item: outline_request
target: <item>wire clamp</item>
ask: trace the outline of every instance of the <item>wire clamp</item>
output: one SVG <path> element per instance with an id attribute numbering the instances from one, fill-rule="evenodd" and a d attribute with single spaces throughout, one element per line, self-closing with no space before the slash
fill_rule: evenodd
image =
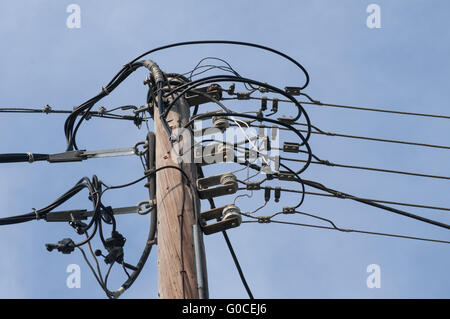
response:
<path id="1" fill-rule="evenodd" d="M 258 217 L 258 223 L 270 223 L 271 221 L 269 216 L 262 216 Z"/>
<path id="2" fill-rule="evenodd" d="M 102 91 L 105 95 L 109 95 L 110 93 L 106 88 L 102 86 Z"/>
<path id="3" fill-rule="evenodd" d="M 248 92 L 237 92 L 237 99 L 240 100 L 249 100 L 250 98 L 250 94 L 252 93 Z"/>
<path id="4" fill-rule="evenodd" d="M 204 199 L 222 196 L 236 193 L 238 189 L 238 183 L 236 177 L 233 173 L 231 172 L 204 178 L 197 179 L 197 187 L 200 199 Z"/>
<path id="5" fill-rule="evenodd" d="M 34 161 L 34 157 L 33 153 L 28 152 L 27 154 L 28 156 L 28 161 L 29 163 L 33 163 Z"/>
<path id="6" fill-rule="evenodd" d="M 285 91 L 288 95 L 289 94 L 293 96 L 297 96 L 301 94 L 300 90 L 302 89 L 299 87 L 287 86 L 285 87 Z"/>
<path id="7" fill-rule="evenodd" d="M 260 190 L 261 188 L 261 183 L 259 182 L 249 182 L 245 185 L 247 186 L 247 190 Z"/>
<path id="8" fill-rule="evenodd" d="M 43 113 L 48 114 L 52 111 L 52 108 L 47 104 L 42 110 Z"/>
<path id="9" fill-rule="evenodd" d="M 212 209 L 201 213 L 200 216 L 200 221 L 204 234 L 208 235 L 219 232 L 229 229 L 237 227 L 242 223 L 241 211 L 238 207 L 232 204 Z M 214 223 L 208 225 L 206 221 L 217 219 L 218 221 Z"/>
<path id="10" fill-rule="evenodd" d="M 33 211 L 36 217 L 36 220 L 40 220 L 40 218 L 39 214 L 35 208 L 32 208 Z"/>
<path id="11" fill-rule="evenodd" d="M 295 212 L 295 208 L 293 207 L 283 207 L 283 214 L 294 214 Z"/>

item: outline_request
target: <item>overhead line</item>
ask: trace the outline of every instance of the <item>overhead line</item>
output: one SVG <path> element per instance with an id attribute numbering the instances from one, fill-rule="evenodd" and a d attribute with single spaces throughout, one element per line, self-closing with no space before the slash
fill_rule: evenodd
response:
<path id="1" fill-rule="evenodd" d="M 356 110 L 376 112 L 390 113 L 393 114 L 405 115 L 425 117 L 438 118 L 446 119 L 450 119 L 450 115 L 431 114 L 414 112 L 409 112 L 394 110 L 383 109 L 358 106 L 344 105 L 340 104 L 324 103 L 320 101 L 312 100 L 314 101 L 298 101 L 298 103 L 303 104 L 309 105 L 324 106 L 339 108 L 343 108 Z M 257 97 L 251 96 L 246 99 L 261 100 L 263 98 Z M 292 101 L 285 99 L 276 99 L 280 102 L 284 102 L 291 103 Z M 236 97 L 232 97 L 230 98 L 223 98 L 223 100 L 236 100 Z M 269 102 L 275 99 L 267 98 Z"/>
<path id="2" fill-rule="evenodd" d="M 271 221 L 266 223 L 274 223 L 290 225 L 306 227 L 317 228 L 331 230 L 339 231 L 347 233 L 358 233 L 374 235 L 382 236 L 399 238 L 415 240 L 433 242 L 439 243 L 450 244 L 450 241 L 440 240 L 438 239 L 426 238 L 410 236 L 394 234 L 386 233 L 374 232 L 362 230 L 352 229 L 345 229 L 345 230 L 328 226 L 315 225 L 290 222 L 275 220 L 269 220 Z M 243 223 L 261 223 L 255 220 L 256 221 L 243 221 Z"/>
<path id="3" fill-rule="evenodd" d="M 404 171 L 393 170 L 389 169 L 377 168 L 361 166 L 342 164 L 326 161 L 311 161 L 312 164 L 316 164 L 334 167 L 348 168 L 355 169 L 374 171 L 388 173 L 407 175 L 414 176 L 422 177 L 439 179 L 450 180 L 450 176 L 444 176 L 427 174 L 419 173 Z M 306 162 L 306 160 L 297 159 L 282 157 L 280 157 L 280 160 L 283 160 L 297 162 Z"/>
<path id="4" fill-rule="evenodd" d="M 358 198 L 363 200 L 376 202 L 381 203 L 397 205 L 402 206 L 406 206 L 419 208 L 430 209 L 435 210 L 450 211 L 450 208 L 419 204 L 401 202 L 384 200 L 361 197 L 351 196 L 354 198 Z M 296 193 L 300 194 L 303 193 L 307 195 L 320 196 L 337 198 L 342 198 L 336 195 L 332 194 L 313 192 L 307 191 L 304 192 L 300 190 L 280 188 L 281 191 L 292 193 Z M 270 186 L 261 186 L 261 189 L 267 189 L 274 190 L 274 188 Z M 238 188 L 238 190 L 247 190 L 246 186 L 241 188 Z M 345 199 L 348 197 L 345 197 L 341 199 Z"/>
<path id="5" fill-rule="evenodd" d="M 444 145 L 440 145 L 407 141 L 380 138 L 363 136 L 345 134 L 334 132 L 325 131 L 321 130 L 314 126 L 310 126 L 317 131 L 311 131 L 312 134 L 331 136 L 341 137 L 346 138 L 358 139 L 374 141 L 381 142 L 402 144 L 416 146 L 435 148 L 444 149 L 450 149 L 450 146 Z M 273 128 L 273 126 L 264 125 L 260 124 L 256 124 L 252 123 L 250 126 L 262 128 Z M 302 123 L 295 122 L 294 125 L 306 126 L 306 124 Z M 278 127 L 278 129 L 287 131 L 288 129 L 282 127 Z M 303 132 L 307 132 L 307 130 L 298 129 L 298 131 Z M 236 125 L 230 124 L 232 126 Z"/>

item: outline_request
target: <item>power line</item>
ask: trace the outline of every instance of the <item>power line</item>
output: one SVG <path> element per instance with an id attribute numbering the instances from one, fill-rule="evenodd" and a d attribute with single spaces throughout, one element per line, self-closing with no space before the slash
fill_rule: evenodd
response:
<path id="1" fill-rule="evenodd" d="M 335 195 L 342 198 L 348 198 L 352 200 L 360 202 L 365 204 L 371 206 L 384 210 L 416 220 L 443 228 L 450 229 L 450 225 L 434 220 L 417 215 L 401 210 L 388 206 L 383 205 L 372 201 L 361 198 L 355 197 L 352 195 L 329 188 L 317 182 L 309 180 L 302 179 L 302 184 L 324 191 Z"/>
<path id="2" fill-rule="evenodd" d="M 243 221 L 243 223 L 263 223 L 261 224 L 270 223 L 274 223 L 290 225 L 306 227 L 317 228 L 331 230 L 339 231 L 349 233 L 353 232 L 355 233 L 359 233 L 373 235 L 392 237 L 399 238 L 415 240 L 433 242 L 439 243 L 450 244 L 450 241 L 441 240 L 437 239 L 425 238 L 410 236 L 394 234 L 368 231 L 355 229 L 346 229 L 344 230 L 332 227 L 326 226 L 306 224 L 291 222 L 275 220 L 268 220 L 262 219 L 262 221 Z"/>
<path id="3" fill-rule="evenodd" d="M 318 101 L 311 99 L 313 101 L 298 101 L 299 103 L 309 105 L 323 106 L 348 109 L 366 111 L 387 113 L 403 115 L 415 116 L 437 118 L 446 119 L 450 119 L 450 116 L 446 115 L 421 113 L 401 111 L 395 110 L 384 109 L 364 107 L 360 106 L 355 106 L 338 104 L 326 103 Z M 292 103 L 292 101 L 285 99 L 276 99 L 280 102 Z M 251 96 L 246 99 L 261 100 L 263 98 L 257 97 Z M 223 100 L 236 100 L 236 97 L 231 97 L 229 98 L 223 98 Z M 272 101 L 275 99 L 267 98 L 268 101 Z"/>
<path id="4" fill-rule="evenodd" d="M 9 113 L 32 114 L 72 114 L 74 111 L 66 110 L 58 110 L 50 108 L 36 109 L 38 108 L 0 108 L 0 113 Z M 118 109 L 123 107 L 119 107 L 112 110 L 103 109 L 102 111 L 97 111 L 81 112 L 80 114 L 81 116 L 86 115 L 88 119 L 90 117 L 94 117 L 110 119 L 129 120 L 136 121 L 137 117 L 136 115 L 131 116 L 129 115 L 125 115 L 110 113 L 111 112 Z"/>
<path id="5" fill-rule="evenodd" d="M 397 205 L 402 206 L 406 206 L 420 208 L 435 210 L 450 211 L 450 208 L 419 204 L 401 202 L 384 200 L 376 199 L 361 197 L 353 196 L 353 198 L 357 198 L 362 199 L 367 201 L 371 201 L 381 203 Z M 289 193 L 293 193 L 309 195 L 318 196 L 330 197 L 344 199 L 347 197 L 340 197 L 334 194 L 321 193 L 305 191 L 305 192 L 299 190 L 282 188 L 280 187 L 280 191 Z M 261 190 L 262 189 L 274 190 L 276 188 L 269 186 L 260 186 Z M 247 188 L 239 188 L 239 190 L 247 190 Z"/>
<path id="6" fill-rule="evenodd" d="M 450 146 L 416 142 L 381 138 L 364 136 L 345 134 L 334 132 L 328 131 L 324 131 L 320 129 L 313 125 L 310 126 L 316 131 L 311 131 L 312 134 L 331 136 L 347 138 L 374 141 L 380 142 L 402 144 L 416 146 L 435 148 L 446 149 L 450 149 Z M 258 124 L 251 123 L 250 126 L 260 128 L 273 128 L 273 126 L 262 125 Z M 292 124 L 295 125 L 304 126 L 307 124 L 296 122 Z M 278 127 L 279 130 L 289 130 L 282 127 Z M 301 132 L 307 132 L 307 130 L 297 129 Z M 230 124 L 231 127 L 236 125 Z"/>
<path id="7" fill-rule="evenodd" d="M 325 160 L 318 161 L 311 161 L 312 164 L 316 164 L 334 167 L 338 167 L 345 168 L 365 170 L 372 171 L 388 173 L 407 175 L 414 176 L 430 178 L 449 180 L 450 177 L 446 176 L 426 174 L 413 172 L 395 170 L 379 168 L 375 168 L 371 167 L 361 166 L 342 164 L 332 162 Z M 282 160 L 305 163 L 306 160 L 297 159 L 282 157 L 279 158 Z"/>
<path id="8" fill-rule="evenodd" d="M 233 204 L 229 205 L 213 218 L 217 218 L 217 224 L 221 222 L 230 222 L 230 205 L 237 209 L 232 220 L 241 220 L 241 215 L 256 219 L 252 222 L 265 223 L 276 223 L 336 230 L 344 232 L 352 232 L 446 243 L 450 243 L 446 241 L 409 236 L 339 228 L 331 220 L 315 215 L 295 210 L 303 203 L 305 194 L 351 199 L 369 205 L 424 222 L 449 229 L 450 225 L 445 224 L 380 204 L 385 203 L 421 208 L 444 210 L 449 211 L 450 209 L 441 207 L 362 198 L 343 193 L 326 187 L 314 181 L 303 180 L 299 175 L 308 168 L 310 163 L 332 166 L 435 178 L 450 179 L 449 177 L 360 166 L 333 163 L 319 158 L 313 154 L 308 142 L 311 133 L 348 138 L 359 139 L 445 149 L 450 149 L 450 146 L 438 145 L 344 134 L 323 131 L 312 125 L 308 115 L 301 104 L 324 106 L 367 111 L 450 119 L 450 116 L 408 112 L 324 103 L 314 100 L 301 91 L 309 84 L 309 75 L 305 68 L 295 60 L 284 54 L 274 49 L 252 43 L 233 41 L 212 40 L 208 41 L 193 41 L 171 44 L 148 51 L 125 65 L 97 95 L 71 110 L 53 110 L 48 104 L 44 109 L 22 108 L 1 108 L 0 113 L 13 113 L 68 114 L 64 127 L 67 144 L 66 155 L 84 151 L 77 151 L 76 136 L 83 121 L 95 116 L 112 119 L 131 120 L 139 127 L 142 122 L 148 120 L 145 116 L 148 112 L 158 125 L 162 128 L 159 133 L 165 129 L 169 136 L 160 135 L 158 151 L 181 141 L 181 136 L 172 135 L 173 125 L 169 126 L 169 111 L 189 93 L 198 95 L 219 105 L 225 111 L 219 114 L 221 118 L 230 119 L 237 125 L 242 121 L 234 118 L 241 118 L 250 119 L 250 126 L 253 122 L 268 123 L 280 126 L 281 129 L 291 131 L 299 137 L 298 152 L 308 154 L 308 159 L 304 160 L 280 157 L 281 161 L 292 161 L 306 163 L 301 170 L 294 171 L 289 167 L 280 162 L 280 166 L 284 167 L 285 171 L 272 173 L 270 179 L 274 179 L 297 182 L 301 184 L 302 190 L 292 190 L 275 187 L 256 185 L 262 189 L 275 191 L 275 202 L 279 201 L 281 191 L 290 192 L 301 194 L 302 199 L 296 207 L 284 207 L 282 212 L 275 213 L 271 216 L 254 216 L 258 210 L 266 206 L 270 198 L 265 192 L 265 204 L 250 213 L 241 213 L 238 207 L 234 206 L 237 198 L 245 196 L 252 197 L 254 189 L 249 189 L 250 183 L 254 187 L 256 183 L 245 182 L 251 181 L 257 174 L 250 177 L 248 173 L 250 169 L 260 169 L 257 165 L 250 164 L 247 160 L 243 165 L 247 166 L 247 178 L 243 183 L 247 185 L 246 190 L 251 190 L 251 195 L 239 195 L 234 198 Z M 194 217 L 194 224 L 204 226 L 209 219 L 197 211 L 197 198 L 206 198 L 200 196 L 202 190 L 196 188 L 197 183 L 190 180 L 184 167 L 180 162 L 180 166 L 164 165 L 156 168 L 149 164 L 144 177 L 123 185 L 113 186 L 107 186 L 94 175 L 92 181 L 87 178 L 82 179 L 71 189 L 53 203 L 46 207 L 28 214 L 0 219 L 0 224 L 10 224 L 40 219 L 46 219 L 56 212 L 50 212 L 86 187 L 89 191 L 90 199 L 93 203 L 94 208 L 89 225 L 82 223 L 80 217 L 87 219 L 87 215 L 78 215 L 78 219 L 74 217 L 75 211 L 70 211 L 71 225 L 80 234 L 80 229 L 88 237 L 83 242 L 76 244 L 70 239 L 65 239 L 56 244 L 47 245 L 48 250 L 57 249 L 64 253 L 70 253 L 75 248 L 79 248 L 98 281 L 109 297 L 117 297 L 130 286 L 139 273 L 148 256 L 149 250 L 155 243 L 156 224 L 161 225 L 156 219 L 156 211 L 152 209 L 151 227 L 145 249 L 140 261 L 136 267 L 126 264 L 123 259 L 123 246 L 126 239 L 116 231 L 116 223 L 113 209 L 102 204 L 101 199 L 104 192 L 110 189 L 116 189 L 130 186 L 149 177 L 149 189 L 155 181 L 156 172 L 168 169 L 181 172 L 182 200 L 179 213 L 176 200 L 172 200 L 171 207 L 168 211 L 178 213 L 178 225 L 180 232 L 180 254 L 171 252 L 171 244 L 175 244 L 170 237 L 159 236 L 160 248 L 167 244 L 171 262 L 166 264 L 171 271 L 179 266 L 181 269 L 182 297 L 190 295 L 192 288 L 188 273 L 194 273 L 191 262 L 194 258 L 185 258 L 184 254 L 191 256 L 193 246 L 183 241 L 183 223 L 188 219 Z M 171 75 L 163 73 L 156 63 L 150 60 L 135 62 L 145 55 L 169 48 L 195 44 L 229 44 L 246 46 L 265 50 L 278 55 L 290 61 L 302 71 L 305 77 L 305 83 L 300 87 L 287 87 L 283 89 L 256 80 L 241 77 L 231 66 L 227 61 L 217 58 L 208 57 L 200 61 L 190 73 L 190 78 L 186 79 L 179 75 Z M 138 109 L 134 106 L 125 106 L 107 110 L 103 106 L 96 112 L 91 110 L 95 104 L 108 95 L 130 75 L 141 67 L 146 67 L 151 74 L 144 83 L 148 85 L 147 104 Z M 272 113 L 264 115 L 263 104 L 259 111 L 235 112 L 223 105 L 219 100 L 244 99 L 262 99 L 250 95 L 259 90 L 261 93 L 266 92 L 282 95 L 284 99 L 264 99 L 273 101 Z M 96 257 L 98 252 L 92 253 L 91 242 L 97 232 L 104 246 L 108 251 L 112 262 L 108 262 L 106 257 L 101 254 L 109 265 L 104 281 Z M 129 279 L 115 292 L 110 292 L 106 287 L 109 274 L 115 262 L 121 264 Z M 332 227 L 304 224 L 274 220 L 274 217 L 284 214 L 300 214 L 321 220 L 330 223 Z M 188 123 L 180 121 L 176 126 L 184 125 L 183 129 L 192 129 L 191 125 L 196 120 L 212 120 L 216 126 L 214 118 L 218 113 L 205 113 L 197 115 L 198 105 L 194 105 L 194 113 L 189 119 L 189 106 L 186 99 L 183 103 L 186 110 L 182 116 Z M 221 229 L 228 248 L 231 254 L 242 283 L 251 299 L 253 296 L 243 272 L 241 266 L 225 230 L 232 226 L 225 226 Z M 5 161 L 26 161 L 43 160 L 50 158 L 51 154 L 38 154 L 25 153 L 21 154 L 2 154 Z M 276 119 L 270 117 L 278 112 L 278 102 L 288 102 L 297 107 L 297 117 L 283 117 Z M 234 176 L 228 176 L 223 183 L 221 174 L 220 181 L 231 195 L 242 189 L 237 188 L 238 179 Z M 97 264 L 98 276 L 81 248 L 86 242 Z M 200 79 L 192 80 L 192 76 L 196 76 L 213 69 L 220 70 L 234 74 L 208 76 Z M 161 200 L 168 181 L 173 181 L 173 178 L 166 178 L 165 182 L 158 186 L 158 204 L 164 213 L 165 205 Z M 232 98 L 221 98 L 222 88 L 216 83 L 221 82 L 234 82 L 227 91 L 229 95 L 237 95 Z M 112 226 L 112 237 L 105 240 L 103 235 L 102 222 Z M 214 97 L 210 94 L 204 93 L 213 85 L 220 88 L 220 98 Z M 202 65 L 203 61 L 216 59 L 226 66 Z M 233 93 L 235 82 L 243 85 L 248 92 Z M 134 115 L 119 115 L 112 112 L 120 109 L 124 110 L 133 109 Z M 166 222 L 165 228 L 161 228 L 157 235 L 165 234 L 163 230 L 178 229 L 174 223 L 168 226 Z M 305 191 L 305 185 L 315 188 L 328 193 L 324 194 Z M 171 291 L 170 281 L 175 277 L 171 275 L 162 280 Z M 294 95 L 303 95 L 311 101 L 297 101 Z M 190 201 L 186 202 L 185 187 L 189 187 Z M 149 211 L 155 204 L 153 195 L 148 203 Z M 246 136 L 246 140 L 253 148 L 257 148 L 240 126 Z M 202 268 L 198 262 L 203 262 L 202 257 L 196 260 L 197 271 Z M 197 288 L 204 289 L 203 280 L 197 282 Z M 305 124 L 296 122 L 300 116 L 304 117 Z M 126 272 L 126 267 L 136 271 L 130 275 Z M 209 198 L 211 208 L 215 207 L 214 200 Z M 93 157 L 92 150 L 83 155 Z M 87 235 L 87 230 L 94 227 L 91 235 Z M 305 146 L 307 151 L 300 150 L 300 146 Z M 298 126 L 306 126 L 307 129 L 298 129 Z M 270 166 L 263 156 L 266 166 Z M 117 255 L 111 256 L 113 249 Z M 201 173 L 201 168 L 198 164 L 197 168 Z M 307 133 L 305 138 L 301 132 Z M 193 211 L 193 215 L 185 213 Z M 164 157 L 158 155 L 158 160 Z M 140 211 L 142 201 L 138 206 Z M 209 234 L 204 227 L 205 234 Z M 255 116 L 248 113 L 257 113 Z M 159 216 L 168 216 L 163 213 Z M 185 202 L 190 206 L 185 207 Z M 102 190 L 103 185 L 107 188 Z"/>

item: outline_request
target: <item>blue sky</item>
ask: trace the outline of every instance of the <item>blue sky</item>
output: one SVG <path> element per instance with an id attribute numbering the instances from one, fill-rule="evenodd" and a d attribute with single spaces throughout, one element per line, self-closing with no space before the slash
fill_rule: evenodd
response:
<path id="1" fill-rule="evenodd" d="M 180 1 L 164 2 L 100 1 L 1 1 L 0 6 L 1 76 L 0 81 L 0 107 L 42 107 L 47 104 L 56 109 L 70 109 L 95 95 L 125 63 L 146 50 L 173 42 L 202 39 L 219 39 L 249 41 L 277 48 L 301 62 L 310 71 L 311 83 L 306 92 L 319 101 L 448 115 L 450 93 L 448 89 L 450 38 L 448 23 L 449 2 L 442 0 L 359 1 Z M 263 298 L 448 298 L 450 281 L 448 274 L 450 263 L 448 245 L 269 224 L 248 224 L 232 230 L 229 234 L 254 295 Z M 68 225 L 33 221 L 26 224 L 2 227 L 0 231 L 0 298 L 104 298 L 103 294 L 78 252 L 68 255 L 46 252 L 44 244 L 76 235 Z M 143 170 L 137 157 L 95 160 L 71 164 L 1 164 L 0 169 L 0 217 L 21 214 L 47 205 L 85 176 L 96 174 L 108 184 L 121 184 L 140 177 Z M 449 181 L 311 165 L 303 176 L 344 192 L 360 196 L 449 207 Z M 311 146 L 315 155 L 336 162 L 450 176 L 450 153 L 445 150 L 318 136 L 312 136 Z M 342 133 L 449 145 L 449 120 L 412 117 L 311 106 L 305 106 L 313 124 L 324 130 Z M 225 58 L 243 75 L 282 87 L 303 81 L 302 75 L 289 64 L 271 56 L 252 49 L 213 45 L 170 50 L 150 56 L 167 72 L 186 72 L 203 57 L 210 55 Z M 448 231 L 350 201 L 309 196 L 301 209 L 333 220 L 339 227 L 450 239 Z M 63 127 L 65 116 L 0 114 L 0 153 L 25 152 L 57 153 L 65 150 Z M 211 298 L 245 298 L 246 296 L 221 235 L 205 236 Z M 92 119 L 79 130 L 78 145 L 89 150 L 131 146 L 145 138 L 145 132 L 128 123 Z M 141 70 L 132 75 L 112 94 L 97 104 L 108 108 L 125 104 L 144 105 L 146 93 L 142 81 L 146 73 Z M 118 217 L 120 231 L 127 237 L 126 252 L 131 260 L 136 260 L 146 238 L 147 226 L 141 216 Z M 154 250 L 141 276 L 123 298 L 153 298 L 157 296 L 156 255 Z M 147 197 L 146 189 L 140 184 L 131 188 L 105 194 L 104 202 L 116 207 L 134 205 Z M 369 29 L 366 25 L 366 6 L 376 2 L 381 8 L 382 29 Z M 66 287 L 66 266 L 73 263 L 81 265 L 82 285 L 79 290 Z M 81 29 L 66 28 L 67 6 L 73 2 L 81 6 Z M 366 266 L 377 263 L 381 268 L 381 289 L 368 289 Z M 450 217 L 447 212 L 407 209 L 413 213 L 450 223 Z M 87 194 L 83 193 L 68 203 L 65 208 L 88 208 Z M 267 215 L 297 199 L 283 194 L 280 206 L 269 205 L 263 213 Z M 123 282 L 123 274 L 118 269 L 111 277 L 111 288 Z M 286 220 L 314 223 L 310 218 L 293 216 Z M 251 209 L 254 203 L 242 201 L 242 210 Z"/>

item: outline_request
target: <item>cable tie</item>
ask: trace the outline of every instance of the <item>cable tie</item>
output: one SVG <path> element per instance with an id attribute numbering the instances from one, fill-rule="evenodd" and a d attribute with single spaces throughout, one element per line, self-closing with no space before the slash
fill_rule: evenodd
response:
<path id="1" fill-rule="evenodd" d="M 250 99 L 250 92 L 237 92 L 237 99 L 240 100 L 246 100 Z"/>
<path id="2" fill-rule="evenodd" d="M 32 208 L 33 212 L 35 213 L 36 219 L 36 220 L 40 220 L 40 218 L 39 214 L 35 208 Z"/>
<path id="3" fill-rule="evenodd" d="M 28 161 L 29 163 L 33 163 L 34 161 L 34 157 L 33 153 L 27 153 L 28 157 Z"/>
<path id="4" fill-rule="evenodd" d="M 106 94 L 107 95 L 111 94 L 110 93 L 106 88 L 102 86 L 102 92 Z"/>

